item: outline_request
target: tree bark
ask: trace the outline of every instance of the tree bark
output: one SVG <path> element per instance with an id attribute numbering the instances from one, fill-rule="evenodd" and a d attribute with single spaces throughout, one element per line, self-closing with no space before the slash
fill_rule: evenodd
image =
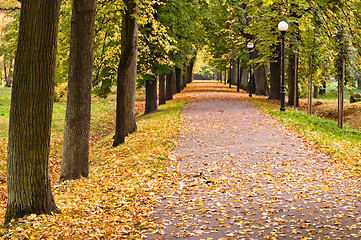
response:
<path id="1" fill-rule="evenodd" d="M 165 77 L 167 76 L 163 75 L 160 75 L 159 78 L 159 105 L 162 105 L 166 103 L 165 90 Z"/>
<path id="2" fill-rule="evenodd" d="M 176 73 L 174 69 L 172 72 L 172 80 L 171 85 L 172 83 L 171 87 L 172 89 L 172 93 L 173 97 L 177 92 L 176 81 Z"/>
<path id="3" fill-rule="evenodd" d="M 180 68 L 175 68 L 175 72 L 176 76 L 175 78 L 176 88 L 176 93 L 180 93 L 181 89 L 181 84 L 182 72 Z"/>
<path id="4" fill-rule="evenodd" d="M 314 86 L 313 98 L 318 99 L 319 95 L 319 88 L 316 86 Z"/>
<path id="5" fill-rule="evenodd" d="M 174 99 L 173 98 L 173 79 L 174 75 L 173 74 L 173 70 L 171 73 L 166 76 L 166 101 Z"/>
<path id="6" fill-rule="evenodd" d="M 60 0 L 23 0 L 21 8 L 18 42 L 15 60 L 14 79 L 12 91 L 10 115 L 7 166 L 7 183 L 8 197 L 5 224 L 12 219 L 22 217 L 28 214 L 47 214 L 60 212 L 56 205 L 52 195 L 48 169 L 49 163 L 50 141 L 55 79 L 55 73 Z"/>
<path id="7" fill-rule="evenodd" d="M 133 0 L 123 0 L 126 7 L 125 11 L 123 14 L 122 25 L 121 48 L 121 53 L 120 62 L 118 67 L 117 86 L 117 96 L 116 119 L 116 127 L 113 145 L 115 147 L 123 143 L 127 134 L 133 133 L 137 128 L 135 120 L 135 99 L 136 87 L 137 65 L 138 41 L 138 26 L 136 17 L 138 14 L 138 4 Z"/>
<path id="8" fill-rule="evenodd" d="M 192 58 L 188 66 L 187 67 L 187 83 L 191 83 L 193 80 L 193 70 L 194 66 L 195 58 Z"/>
<path id="9" fill-rule="evenodd" d="M 281 73 L 281 46 L 280 42 L 276 42 L 278 43 L 273 46 L 272 52 L 273 56 L 271 59 L 270 66 L 270 84 L 269 99 L 280 99 L 280 95 Z"/>
<path id="10" fill-rule="evenodd" d="M 265 96 L 268 94 L 268 90 L 267 77 L 265 66 L 263 63 L 256 63 L 254 67 L 254 75 L 256 91 L 255 92 L 256 95 L 261 95 Z M 255 59 L 257 59 L 262 58 L 256 49 L 255 53 Z"/>
<path id="11" fill-rule="evenodd" d="M 155 79 L 153 80 L 147 80 L 146 83 L 146 97 L 145 110 L 144 114 L 148 114 L 157 111 L 157 80 Z"/>
<path id="12" fill-rule="evenodd" d="M 241 75 L 241 79 L 240 88 L 244 90 L 247 90 L 248 84 L 248 77 L 249 73 L 248 69 L 242 68 Z"/>
<path id="13" fill-rule="evenodd" d="M 299 107 L 298 100 L 298 92 L 297 85 L 295 85 L 295 72 L 296 66 L 295 59 L 295 55 L 296 54 L 292 53 L 290 55 L 289 53 L 288 70 L 288 103 L 286 103 L 290 106 L 293 106 L 295 103 L 297 107 L 298 105 Z M 296 104 L 295 102 L 295 87 L 296 89 Z"/>
<path id="14" fill-rule="evenodd" d="M 68 87 L 67 106 L 65 120 L 63 148 L 60 176 L 60 181 L 74 179 L 78 179 L 82 177 L 88 177 L 89 173 L 89 138 L 91 114 L 91 94 L 92 76 L 93 54 L 94 29 L 96 6 L 96 0 L 74 0 L 73 3 L 71 33 L 70 51 L 69 62 Z"/>

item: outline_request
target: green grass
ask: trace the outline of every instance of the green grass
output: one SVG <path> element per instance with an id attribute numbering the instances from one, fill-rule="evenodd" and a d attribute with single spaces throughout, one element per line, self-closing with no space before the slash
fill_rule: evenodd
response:
<path id="1" fill-rule="evenodd" d="M 352 170 L 361 171 L 361 132 L 352 129 L 346 126 L 342 129 L 339 128 L 336 121 L 324 119 L 316 116 L 310 116 L 304 111 L 298 111 L 288 107 L 285 112 L 281 112 L 278 105 L 276 105 L 263 99 L 252 99 L 253 103 L 259 108 L 266 112 L 286 126 L 297 132 L 315 145 L 319 149 L 332 156 L 339 161 L 345 163 Z"/>

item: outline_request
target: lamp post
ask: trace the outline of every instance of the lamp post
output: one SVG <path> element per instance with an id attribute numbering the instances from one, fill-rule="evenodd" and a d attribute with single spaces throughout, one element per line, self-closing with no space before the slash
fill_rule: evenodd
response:
<path id="1" fill-rule="evenodd" d="M 250 62 L 249 79 L 249 97 L 252 97 L 252 66 L 251 62 Z M 250 42 L 247 45 L 248 50 L 249 48 L 250 60 L 250 61 L 252 60 L 251 51 L 254 47 L 254 44 Z"/>
<path id="2" fill-rule="evenodd" d="M 285 111 L 286 110 L 285 105 L 285 93 L 286 95 L 285 88 L 285 34 L 288 29 L 288 25 L 287 22 L 283 21 L 282 21 L 278 24 L 278 28 L 282 35 L 282 76 L 281 95 L 281 106 L 280 110 L 283 111 Z"/>

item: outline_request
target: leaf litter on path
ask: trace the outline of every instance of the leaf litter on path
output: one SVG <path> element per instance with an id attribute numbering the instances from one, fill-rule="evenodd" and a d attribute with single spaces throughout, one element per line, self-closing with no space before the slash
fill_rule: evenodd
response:
<path id="1" fill-rule="evenodd" d="M 192 84 L 179 97 L 189 98 L 192 102 L 184 108 L 182 133 L 174 151 L 175 156 L 168 173 L 173 176 L 169 184 L 164 186 L 158 195 L 159 199 L 155 204 L 156 210 L 150 218 L 156 222 L 156 226 L 142 237 L 149 239 L 176 239 L 180 238 L 193 239 L 361 239 L 360 180 L 339 164 L 335 163 L 332 158 L 316 150 L 303 139 L 284 127 L 249 103 L 245 94 L 239 93 L 218 83 L 197 82 Z"/>

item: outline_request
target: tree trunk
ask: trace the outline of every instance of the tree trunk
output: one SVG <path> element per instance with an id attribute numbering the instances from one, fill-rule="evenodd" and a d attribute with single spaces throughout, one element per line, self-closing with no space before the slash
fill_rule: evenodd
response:
<path id="1" fill-rule="evenodd" d="M 177 92 L 176 81 L 176 73 L 174 69 L 172 72 L 172 83 L 171 81 L 172 87 L 172 93 L 173 97 Z"/>
<path id="2" fill-rule="evenodd" d="M 272 58 L 270 64 L 270 84 L 269 99 L 280 99 L 280 88 L 281 80 L 280 82 L 281 76 L 281 45 L 279 41 L 277 44 L 273 46 L 273 48 L 272 52 L 274 56 Z"/>
<path id="3" fill-rule="evenodd" d="M 176 76 L 175 78 L 176 88 L 176 93 L 180 93 L 181 89 L 181 84 L 182 72 L 180 68 L 175 68 L 175 72 Z"/>
<path id="4" fill-rule="evenodd" d="M 237 86 L 237 61 L 233 60 L 232 62 L 231 75 L 231 84 Z"/>
<path id="5" fill-rule="evenodd" d="M 268 92 L 268 88 L 266 71 L 265 66 L 263 63 L 258 63 L 257 60 L 254 66 L 254 77 L 255 81 L 254 83 L 256 88 L 255 93 L 257 95 L 261 95 L 266 96 Z M 256 48 L 254 53 L 254 57 L 255 59 L 259 59 L 262 57 L 261 56 Z"/>
<path id="6" fill-rule="evenodd" d="M 187 83 L 191 83 L 193 80 L 193 72 L 194 64 L 196 59 L 196 55 L 198 54 L 195 54 L 193 58 L 190 61 L 188 66 L 187 67 Z"/>
<path id="7" fill-rule="evenodd" d="M 71 33 L 70 51 L 69 62 L 68 88 L 66 116 L 65 117 L 64 137 L 60 177 L 60 181 L 72 179 L 78 179 L 82 177 L 88 177 L 89 173 L 89 138 L 91 114 L 91 95 L 92 75 L 93 53 L 94 28 L 96 4 L 96 0 L 74 0 L 73 3 Z"/>
<path id="8" fill-rule="evenodd" d="M 159 78 L 159 105 L 162 105 L 166 103 L 165 90 L 165 75 L 160 75 Z"/>
<path id="9" fill-rule="evenodd" d="M 137 22 L 138 8 L 138 4 L 133 0 L 123 0 L 126 7 L 126 9 L 123 15 L 122 23 L 121 52 L 120 62 L 118 67 L 117 86 L 117 96 L 116 119 L 116 127 L 113 145 L 115 147 L 123 143 L 127 134 L 134 132 L 137 128 L 135 120 L 135 99 L 136 87 L 137 65 L 138 41 L 138 26 Z"/>
<path id="10" fill-rule="evenodd" d="M 319 95 L 319 88 L 316 86 L 314 86 L 314 89 L 313 98 L 318 99 Z"/>
<path id="11" fill-rule="evenodd" d="M 241 79 L 240 88 L 244 90 L 247 90 L 248 86 L 248 80 L 249 76 L 248 78 L 249 73 L 248 69 L 242 68 L 241 75 Z"/>
<path id="12" fill-rule="evenodd" d="M 298 105 L 299 107 L 298 100 L 298 92 L 297 85 L 295 85 L 295 72 L 296 66 L 295 59 L 295 55 L 296 54 L 292 53 L 289 55 L 288 68 L 288 104 L 289 106 L 293 106 L 295 103 L 297 107 Z M 295 101 L 295 89 L 296 91 L 296 104 Z"/>
<path id="13" fill-rule="evenodd" d="M 5 86 L 8 87 L 7 84 L 8 86 L 8 77 L 7 70 L 6 61 L 5 58 L 3 62 L 4 68 L 4 74 Z"/>
<path id="14" fill-rule="evenodd" d="M 166 76 L 166 101 L 174 99 L 173 98 L 173 79 L 174 75 L 173 74 L 173 70 L 171 73 Z"/>
<path id="15" fill-rule="evenodd" d="M 60 0 L 49 1 L 45 0 L 23 0 L 21 8 L 18 42 L 15 60 L 14 81 L 12 90 L 10 115 L 7 166 L 7 183 L 8 197 L 5 224 L 12 219 L 22 217 L 28 214 L 41 214 L 60 213 L 52 196 L 48 168 L 49 164 L 50 140 L 54 93 L 58 26 L 59 20 Z"/>
<path id="16" fill-rule="evenodd" d="M 144 114 L 148 114 L 157 111 L 157 80 L 155 79 L 153 80 L 147 80 L 146 83 L 146 97 L 145 110 Z"/>

